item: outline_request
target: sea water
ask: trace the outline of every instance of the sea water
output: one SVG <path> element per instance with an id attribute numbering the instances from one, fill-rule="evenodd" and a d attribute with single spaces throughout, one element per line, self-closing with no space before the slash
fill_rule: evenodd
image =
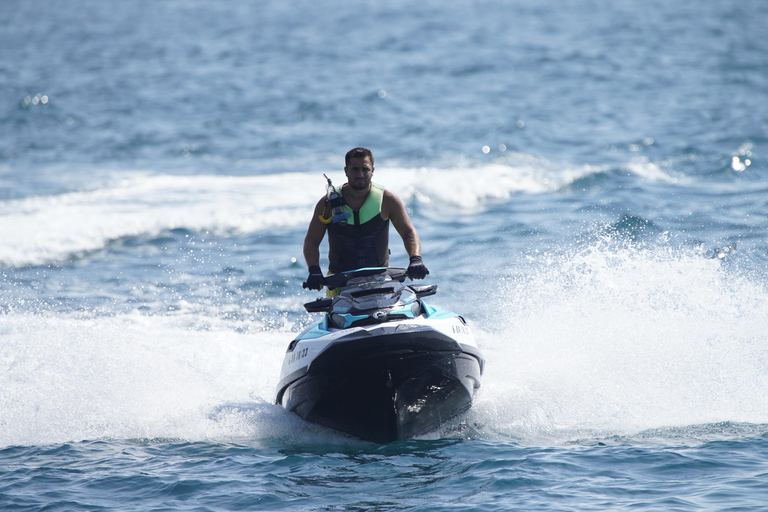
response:
<path id="1" fill-rule="evenodd" d="M 768 510 L 768 156 L 768 4 L 762 1 L 723 2 L 478 0 L 454 2 L 228 1 L 169 0 L 125 2 L 8 0 L 0 10 L 0 510 L 379 510 Z M 430 281 L 440 286 L 432 301 L 467 317 L 488 362 L 472 410 L 422 438 L 383 445 L 369 444 L 304 422 L 273 403 L 284 349 L 296 333 L 317 319 L 301 306 L 317 295 L 300 287 L 307 274 L 301 248 L 313 206 L 324 192 L 323 172 L 340 186 L 346 150 L 369 146 L 376 156 L 374 179 L 399 195 L 419 232 Z M 392 264 L 404 266 L 408 260 L 397 233 L 391 233 Z"/>

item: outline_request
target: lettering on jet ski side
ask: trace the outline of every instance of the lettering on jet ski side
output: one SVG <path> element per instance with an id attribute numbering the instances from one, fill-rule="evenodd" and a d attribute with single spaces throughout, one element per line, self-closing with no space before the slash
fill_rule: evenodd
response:
<path id="1" fill-rule="evenodd" d="M 468 335 L 472 332 L 470 330 L 467 326 L 461 325 L 453 325 L 452 328 L 452 332 L 455 334 L 463 334 Z"/>
<path id="2" fill-rule="evenodd" d="M 304 348 L 296 351 L 290 355 L 287 362 L 289 365 L 307 356 L 308 354 L 308 348 L 306 347 Z"/>

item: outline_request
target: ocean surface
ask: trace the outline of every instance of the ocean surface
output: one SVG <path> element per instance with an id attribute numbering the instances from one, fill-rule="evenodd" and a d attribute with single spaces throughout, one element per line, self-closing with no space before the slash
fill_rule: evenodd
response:
<path id="1" fill-rule="evenodd" d="M 457 1 L 235 0 L 37 1 L 5 0 L 0 9 L 0 511 L 202 511 L 253 510 L 328 511 L 760 511 L 768 509 L 768 36 L 768 1 L 461 0 Z M 355 145 L 375 152 L 375 179 L 401 196 L 421 237 L 430 282 L 441 288 L 432 301 L 467 317 L 488 362 L 473 409 L 424 438 L 383 445 L 365 443 L 304 422 L 273 403 L 283 354 L 290 339 L 315 319 L 301 306 L 318 295 L 300 287 L 307 275 L 301 247 L 314 204 L 324 192 L 323 173 L 343 184 L 343 155 Z M 392 230 L 392 265 L 407 266 L 405 251 Z"/>

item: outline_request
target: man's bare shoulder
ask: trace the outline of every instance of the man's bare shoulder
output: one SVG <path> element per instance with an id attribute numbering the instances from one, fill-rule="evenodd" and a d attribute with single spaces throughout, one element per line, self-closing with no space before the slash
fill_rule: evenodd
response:
<path id="1" fill-rule="evenodd" d="M 398 220 L 408 215 L 405 212 L 405 207 L 402 201 L 395 193 L 386 189 L 383 191 L 382 202 L 382 216 L 385 220 L 389 219 Z"/>
<path id="2" fill-rule="evenodd" d="M 388 189 L 384 189 L 383 192 L 382 202 L 387 203 L 391 205 L 395 205 L 397 204 L 402 205 L 402 200 L 393 192 Z"/>

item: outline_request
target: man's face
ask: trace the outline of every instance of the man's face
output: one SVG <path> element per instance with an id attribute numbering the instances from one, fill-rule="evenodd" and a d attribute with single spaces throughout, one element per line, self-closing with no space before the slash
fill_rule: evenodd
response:
<path id="1" fill-rule="evenodd" d="M 346 174 L 349 186 L 356 190 L 366 190 L 370 184 L 374 170 L 369 157 L 365 156 L 366 157 L 354 157 L 350 158 L 349 165 L 345 169 L 345 174 Z"/>

